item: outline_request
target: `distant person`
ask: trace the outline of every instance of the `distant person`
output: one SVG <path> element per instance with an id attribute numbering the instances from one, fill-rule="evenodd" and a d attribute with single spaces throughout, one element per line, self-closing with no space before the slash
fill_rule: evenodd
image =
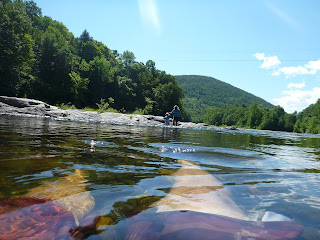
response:
<path id="1" fill-rule="evenodd" d="M 179 108 L 177 105 L 176 104 L 171 112 L 172 116 L 173 114 L 173 124 L 174 126 L 178 126 L 178 121 L 182 119 L 183 117 Z"/>
<path id="2" fill-rule="evenodd" d="M 165 115 L 165 117 L 163 118 L 165 122 L 165 125 L 170 125 L 170 116 L 171 116 L 169 112 L 168 111 Z"/>

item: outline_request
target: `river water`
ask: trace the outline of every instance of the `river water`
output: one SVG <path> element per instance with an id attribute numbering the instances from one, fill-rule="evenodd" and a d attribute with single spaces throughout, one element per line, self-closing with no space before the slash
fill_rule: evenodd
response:
<path id="1" fill-rule="evenodd" d="M 113 224 L 148 209 L 152 204 L 168 194 L 174 181 L 171 175 L 181 167 L 180 160 L 191 161 L 220 181 L 231 193 L 233 201 L 242 209 L 251 220 L 259 219 L 268 210 L 288 217 L 304 227 L 303 239 L 320 239 L 320 155 L 320 136 L 279 132 L 183 129 L 170 127 L 143 127 L 105 124 L 58 121 L 47 119 L 0 116 L 0 201 L 23 196 L 41 197 L 59 202 L 74 196 L 80 196 L 81 213 L 78 222 L 86 215 L 104 216 L 104 225 Z M 98 233 L 103 237 L 103 230 Z M 73 205 L 78 204 L 74 200 Z"/>

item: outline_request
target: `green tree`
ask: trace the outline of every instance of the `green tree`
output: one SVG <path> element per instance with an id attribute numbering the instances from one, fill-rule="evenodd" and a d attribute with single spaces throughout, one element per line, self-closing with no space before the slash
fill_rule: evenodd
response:
<path id="1" fill-rule="evenodd" d="M 38 7 L 34 1 L 24 1 L 25 10 L 28 17 L 31 21 L 33 27 L 37 29 L 40 29 L 42 25 L 42 10 Z"/>
<path id="2" fill-rule="evenodd" d="M 112 89 L 108 88 L 108 87 L 113 80 L 113 73 L 110 62 L 108 61 L 103 57 L 95 57 L 94 60 L 93 60 L 89 62 L 90 68 L 88 72 L 88 77 L 90 81 L 88 85 L 88 94 L 87 102 L 89 106 L 94 106 L 100 99 L 104 99 L 110 96 L 112 96 Z"/>
<path id="3" fill-rule="evenodd" d="M 224 116 L 223 111 L 222 109 L 214 108 L 215 109 L 210 109 L 208 110 L 206 115 L 205 116 L 205 122 L 211 125 L 219 126 L 222 125 L 222 120 Z"/>
<path id="4" fill-rule="evenodd" d="M 134 99 L 136 95 L 133 88 L 134 87 L 133 84 L 132 79 L 129 78 L 124 76 L 117 76 L 116 82 L 117 84 L 117 90 L 115 93 L 116 105 L 118 109 L 123 109 L 132 111 L 135 109 L 134 100 Z"/>
<path id="5" fill-rule="evenodd" d="M 153 113 L 157 115 L 164 115 L 167 111 L 172 109 L 174 105 L 178 105 L 183 114 L 184 110 L 183 108 L 183 104 L 181 100 L 183 96 L 182 89 L 177 85 L 173 83 L 175 82 L 171 82 L 164 84 L 160 84 L 156 87 L 155 87 L 153 92 L 154 96 L 154 100 L 155 104 L 154 103 Z"/>
<path id="6" fill-rule="evenodd" d="M 0 95 L 18 96 L 22 96 L 25 94 L 24 90 L 31 80 L 31 70 L 34 63 L 34 52 L 33 50 L 34 42 L 30 33 L 31 24 L 26 14 L 25 7 L 22 1 L 3 1 L 0 5 L 0 47 L 1 51 L 0 58 Z"/>
<path id="7" fill-rule="evenodd" d="M 139 63 L 134 63 L 129 69 L 129 76 L 131 80 L 132 78 L 133 84 L 133 88 L 135 93 L 134 104 L 137 108 L 143 109 L 145 107 L 146 103 L 145 99 L 146 97 L 150 97 L 152 89 L 149 85 L 149 84 L 152 80 L 152 75 L 143 64 Z"/>
<path id="8" fill-rule="evenodd" d="M 261 129 L 269 130 L 273 130 L 280 131 L 285 129 L 285 112 L 283 108 L 279 106 L 275 106 L 273 109 L 266 113 L 263 117 L 262 122 L 260 126 Z"/>
<path id="9" fill-rule="evenodd" d="M 87 42 L 93 42 L 93 38 L 90 36 L 89 32 L 85 29 L 82 33 L 79 38 L 80 46 L 81 48 L 81 45 Z"/>
<path id="10" fill-rule="evenodd" d="M 88 87 L 89 79 L 87 78 L 82 78 L 77 72 L 71 71 L 71 73 L 69 73 L 70 78 L 72 83 L 71 92 L 73 99 L 72 99 L 74 103 L 75 103 L 77 107 L 84 107 L 86 103 L 86 96 Z"/>
<path id="11" fill-rule="evenodd" d="M 126 69 L 127 68 L 128 68 L 132 66 L 135 62 L 135 57 L 133 52 L 128 51 L 124 51 L 122 55 L 121 54 L 121 58 Z"/>
<path id="12" fill-rule="evenodd" d="M 287 114 L 285 117 L 285 125 L 284 130 L 288 132 L 293 132 L 294 130 L 294 126 L 297 120 L 297 112 L 295 112 L 291 114 Z"/>
<path id="13" fill-rule="evenodd" d="M 81 47 L 81 55 L 80 53 L 81 58 L 86 60 L 88 62 L 92 61 L 96 57 L 101 57 L 102 55 L 101 51 L 100 50 L 96 44 L 90 41 L 83 43 Z"/>
<path id="14" fill-rule="evenodd" d="M 305 132 L 305 129 L 303 129 L 303 124 L 301 120 L 299 119 L 298 119 L 295 124 L 293 128 L 293 131 L 296 132 L 301 133 Z"/>
<path id="15" fill-rule="evenodd" d="M 318 118 L 314 116 L 310 118 L 309 118 L 306 124 L 306 128 L 305 132 L 309 133 L 316 134 L 320 133 L 320 122 L 319 118 Z"/>
<path id="16" fill-rule="evenodd" d="M 262 118 L 264 114 L 264 110 L 263 109 L 258 103 L 255 102 L 251 104 L 248 110 L 247 126 L 250 128 L 256 128 L 261 124 Z"/>
<path id="17" fill-rule="evenodd" d="M 71 50 L 69 49 L 67 40 L 63 36 L 59 29 L 53 26 L 49 26 L 45 33 L 43 35 L 41 47 L 41 56 L 39 60 L 39 72 L 38 79 L 40 80 L 41 92 L 43 93 L 42 98 L 48 101 L 49 103 L 54 104 L 58 101 L 62 101 L 62 102 L 70 100 L 69 95 L 71 87 L 71 83 L 69 75 L 72 69 L 72 62 L 73 58 Z"/>
<path id="18" fill-rule="evenodd" d="M 146 66 L 149 72 L 150 71 L 152 73 L 154 73 L 156 71 L 155 62 L 151 60 L 149 60 L 146 62 Z"/>
<path id="19" fill-rule="evenodd" d="M 316 103 L 309 106 L 297 115 L 296 118 L 297 120 L 293 128 L 294 132 L 298 132 L 305 133 L 303 132 L 314 133 L 318 133 L 318 121 L 320 118 L 320 99 L 318 99 Z"/>

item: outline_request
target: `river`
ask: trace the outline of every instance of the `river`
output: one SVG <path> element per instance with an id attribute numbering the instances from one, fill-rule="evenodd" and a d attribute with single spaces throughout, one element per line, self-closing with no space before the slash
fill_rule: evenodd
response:
<path id="1" fill-rule="evenodd" d="M 64 206 L 69 204 L 62 201 L 72 201 L 72 196 L 80 196 L 82 211 L 73 210 L 73 214 L 78 214 L 78 222 L 87 215 L 104 216 L 104 225 L 115 224 L 122 220 L 146 210 L 154 203 L 169 193 L 174 181 L 172 174 L 182 167 L 180 160 L 192 162 L 221 182 L 231 194 L 234 202 L 252 220 L 257 220 L 268 210 L 288 217 L 305 228 L 301 239 L 320 239 L 320 155 L 320 135 L 314 135 L 278 132 L 184 129 L 169 127 L 147 127 L 63 121 L 39 118 L 0 116 L 0 201 L 22 196 L 43 197 L 58 202 Z M 88 239 L 95 238 L 92 234 Z M 103 235 L 102 229 L 98 234 Z"/>

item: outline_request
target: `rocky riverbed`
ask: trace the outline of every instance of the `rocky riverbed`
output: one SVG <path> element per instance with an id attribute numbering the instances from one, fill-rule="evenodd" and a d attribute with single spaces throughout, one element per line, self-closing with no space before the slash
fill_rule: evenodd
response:
<path id="1" fill-rule="evenodd" d="M 131 114 L 113 113 L 109 112 L 101 113 L 93 111 L 73 110 L 75 109 L 63 110 L 55 106 L 50 105 L 38 100 L 23 98 L 0 96 L 0 115 L 8 115 L 30 117 L 37 117 L 50 118 L 58 120 L 71 121 L 92 122 L 96 123 L 117 124 L 131 125 L 148 126 L 165 126 L 164 123 L 163 116 L 143 115 Z M 201 123 L 184 122 L 180 122 L 178 128 L 183 128 L 215 129 L 226 129 Z M 227 129 L 236 130 L 231 127 Z M 169 127 L 173 127 L 171 122 Z"/>

